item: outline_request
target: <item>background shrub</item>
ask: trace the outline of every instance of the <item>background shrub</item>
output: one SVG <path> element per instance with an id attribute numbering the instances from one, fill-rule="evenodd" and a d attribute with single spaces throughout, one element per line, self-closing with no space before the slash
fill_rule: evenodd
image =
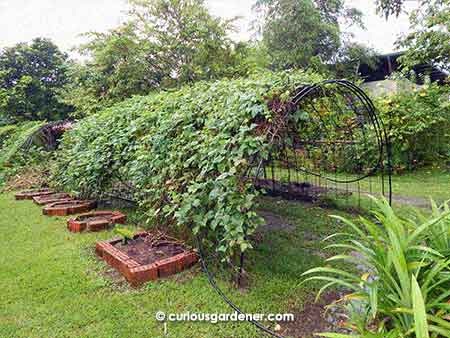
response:
<path id="1" fill-rule="evenodd" d="M 397 94 L 380 98 L 376 101 L 377 107 L 386 126 L 393 146 L 393 160 L 394 166 L 397 170 L 412 169 L 426 165 L 436 165 L 450 160 L 450 89 L 448 85 L 441 86 L 435 84 L 426 84 L 421 88 L 401 92 Z"/>

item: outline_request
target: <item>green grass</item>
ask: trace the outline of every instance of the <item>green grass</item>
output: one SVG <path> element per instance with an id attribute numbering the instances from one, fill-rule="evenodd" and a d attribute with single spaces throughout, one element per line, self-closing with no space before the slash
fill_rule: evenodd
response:
<path id="1" fill-rule="evenodd" d="M 0 234 L 2 241 L 0 248 L 0 338 L 31 337 L 180 337 L 239 337 L 246 338 L 261 337 L 262 333 L 248 323 L 220 323 L 216 324 L 188 322 L 167 323 L 167 335 L 164 335 L 164 325 L 153 318 L 158 310 L 168 313 L 198 312 L 211 313 L 228 313 L 232 311 L 211 288 L 205 276 L 198 267 L 168 279 L 150 283 L 139 289 L 131 288 L 111 276 L 112 270 L 94 255 L 95 241 L 115 236 L 113 231 L 89 234 L 71 234 L 65 228 L 65 218 L 52 218 L 41 215 L 41 208 L 29 201 L 15 201 L 12 194 L 0 194 Z M 245 265 L 250 277 L 250 287 L 245 291 L 238 291 L 222 278 L 219 283 L 229 296 L 248 313 L 282 313 L 301 309 L 304 303 L 317 289 L 315 284 L 299 285 L 301 274 L 308 269 L 323 264 L 322 250 L 324 245 L 319 239 L 341 230 L 342 225 L 330 218 L 329 214 L 345 214 L 335 209 L 328 209 L 270 198 L 262 198 L 261 210 L 277 215 L 293 226 L 288 231 L 280 230 L 265 233 L 247 256 Z M 450 174 L 442 170 L 423 170 L 394 177 L 394 194 L 423 198 L 430 196 L 440 201 L 450 198 Z"/>
<path id="2" fill-rule="evenodd" d="M 65 218 L 54 218 L 43 216 L 40 208 L 30 201 L 15 201 L 12 194 L 0 194 L 0 237 L 2 241 L 0 248 L 0 338 L 23 337 L 119 337 L 180 337 L 236 337 L 245 338 L 264 336 L 249 323 L 220 323 L 216 324 L 187 322 L 168 323 L 166 336 L 162 324 L 153 319 L 158 310 L 170 313 L 196 312 L 215 313 L 230 313 L 230 309 L 212 289 L 198 267 L 171 278 L 150 283 L 139 289 L 133 289 L 112 279 L 108 273 L 112 271 L 94 255 L 95 241 L 114 237 L 113 231 L 89 234 L 71 234 L 65 228 Z M 234 300 L 248 313 L 283 313 L 289 310 L 301 308 L 305 300 L 314 290 L 315 285 L 298 287 L 301 273 L 324 262 L 318 253 L 324 244 L 317 240 L 305 239 L 305 232 L 321 237 L 338 230 L 341 225 L 327 216 L 332 211 L 288 202 L 264 199 L 261 207 L 284 216 L 294 227 L 292 231 L 277 231 L 265 235 L 263 240 L 249 256 L 246 265 L 251 277 L 251 285 L 248 291 L 238 291 L 225 282 L 220 283 L 229 295 Z"/>
<path id="3" fill-rule="evenodd" d="M 396 195 L 427 198 L 431 198 L 442 202 L 450 199 L 450 169 L 428 168 L 430 169 L 421 169 L 414 172 L 410 172 L 400 175 L 394 175 L 393 180 L 393 191 Z"/>
<path id="4" fill-rule="evenodd" d="M 410 197 L 412 203 L 416 202 L 418 203 L 417 199 L 427 201 L 431 198 L 440 203 L 450 199 L 450 170 L 442 168 L 423 168 L 418 170 L 401 174 L 394 174 L 392 178 L 392 192 L 394 196 L 406 198 L 403 204 L 407 204 Z M 312 183 L 312 184 L 324 186 L 326 185 L 330 188 L 336 188 L 342 190 L 348 190 L 353 192 L 353 195 L 357 195 L 358 191 L 370 193 L 376 196 L 382 191 L 382 181 L 380 176 L 376 176 L 362 180 L 358 183 L 342 184 L 335 184 L 313 176 L 299 173 L 297 177 L 291 170 L 291 178 Z M 275 168 L 275 178 L 282 181 L 287 180 L 288 174 L 287 169 Z M 350 179 L 355 179 L 357 175 L 338 174 L 330 173 L 328 177 L 341 180 Z M 271 171 L 268 167 L 267 174 L 271 179 Z M 387 193 L 387 178 L 385 181 L 385 190 Z"/>

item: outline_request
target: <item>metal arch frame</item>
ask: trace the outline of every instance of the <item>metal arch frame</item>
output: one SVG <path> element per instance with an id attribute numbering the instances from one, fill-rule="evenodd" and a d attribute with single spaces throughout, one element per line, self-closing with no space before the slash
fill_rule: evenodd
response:
<path id="1" fill-rule="evenodd" d="M 372 171 L 356 180 L 356 182 L 374 174 L 378 170 L 383 168 L 383 163 L 384 153 L 387 157 L 389 197 L 389 203 L 392 204 L 392 169 L 391 146 L 387 131 L 381 119 L 379 119 L 376 113 L 376 109 L 373 103 L 367 95 L 358 87 L 352 83 L 346 80 L 327 80 L 316 84 L 299 87 L 293 98 L 293 103 L 296 105 L 312 91 L 326 84 L 336 84 L 344 86 L 360 98 L 368 108 L 369 115 L 372 123 L 375 127 L 377 132 L 377 139 L 379 142 L 379 149 L 380 155 L 377 164 Z M 200 236 L 195 237 L 201 260 L 202 268 L 206 275 L 211 286 L 225 302 L 235 311 L 240 314 L 246 313 L 228 297 L 217 284 L 213 275 L 209 270 L 205 259 L 203 247 Z M 248 320 L 260 330 L 273 337 L 280 338 L 285 337 L 275 332 L 260 322 L 253 320 Z M 264 160 L 260 160 L 257 169 L 257 175 L 263 164 Z M 243 254 L 241 254 L 241 265 L 243 261 Z M 350 181 L 336 182 L 339 183 L 345 183 Z"/>
<path id="2" fill-rule="evenodd" d="M 305 168 L 298 168 L 297 170 L 312 176 L 318 177 L 334 183 L 339 183 L 343 184 L 350 183 L 355 183 L 374 175 L 377 172 L 384 168 L 383 162 L 386 158 L 387 163 L 388 193 L 388 198 L 389 204 L 392 204 L 392 165 L 391 146 L 387 131 L 383 122 L 379 117 L 372 101 L 363 90 L 348 80 L 342 79 L 334 80 L 327 80 L 313 84 L 300 86 L 295 91 L 291 101 L 296 107 L 310 94 L 328 84 L 335 84 L 344 87 L 357 97 L 366 108 L 371 123 L 374 127 L 377 143 L 379 155 L 375 166 L 363 175 L 351 180 L 342 180 L 326 176 L 310 171 Z M 255 178 L 258 176 L 265 160 L 261 159 L 257 167 Z M 382 189 L 382 194 L 385 195 L 384 186 L 384 172 L 382 171 L 383 180 Z"/>

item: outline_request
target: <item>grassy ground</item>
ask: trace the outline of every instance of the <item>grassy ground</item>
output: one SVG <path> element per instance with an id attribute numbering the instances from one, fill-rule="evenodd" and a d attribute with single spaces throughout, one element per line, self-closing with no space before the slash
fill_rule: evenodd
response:
<path id="1" fill-rule="evenodd" d="M 398 195 L 427 198 L 431 198 L 442 202 L 450 199 L 450 170 L 436 169 L 431 168 L 429 169 L 421 169 L 414 172 L 408 173 L 401 175 L 394 175 L 393 180 L 393 192 Z"/>
<path id="2" fill-rule="evenodd" d="M 204 275 L 196 268 L 175 277 L 151 283 L 139 289 L 133 289 L 112 277 L 111 270 L 94 256 L 95 241 L 113 237 L 112 231 L 92 234 L 72 234 L 65 229 L 65 218 L 52 218 L 41 215 L 41 208 L 28 201 L 15 201 L 12 194 L 0 194 L 0 237 L 3 241 L 0 250 L 0 338 L 23 337 L 121 337 L 193 337 L 197 338 L 206 337 L 262 337 L 261 333 L 248 323 L 221 323 L 217 324 L 180 322 L 167 324 L 167 335 L 163 325 L 154 319 L 155 313 L 160 310 L 169 313 L 197 312 L 216 313 L 227 313 L 231 311 L 210 287 Z M 300 274 L 308 268 L 321 264 L 323 260 L 319 254 L 322 244 L 318 239 L 337 230 L 341 226 L 326 215 L 331 211 L 268 199 L 263 202 L 262 208 L 282 215 L 292 225 L 291 230 L 269 232 L 248 258 L 247 264 L 251 278 L 250 287 L 247 291 L 237 291 L 221 284 L 232 299 L 238 302 L 247 313 L 277 313 L 300 308 L 315 288 L 310 284 L 299 289 Z"/>
<path id="3" fill-rule="evenodd" d="M 30 337 L 121 337 L 171 337 L 182 338 L 237 337 L 246 338 L 261 337 L 262 333 L 247 323 L 221 323 L 215 324 L 186 322 L 168 323 L 166 328 L 154 319 L 156 311 L 163 311 L 167 313 L 199 312 L 206 313 L 230 313 L 230 309 L 212 289 L 198 267 L 171 278 L 151 283 L 139 289 L 131 289 L 121 280 L 101 261 L 96 258 L 94 248 L 96 241 L 113 237 L 113 231 L 90 234 L 72 234 L 65 229 L 65 218 L 49 218 L 41 214 L 41 208 L 29 201 L 15 201 L 12 194 L 0 194 L 0 234 L 2 241 L 0 248 L 0 338 Z M 219 282 L 229 296 L 248 313 L 275 313 L 298 312 L 316 289 L 314 284 L 298 286 L 301 273 L 310 268 L 323 264 L 323 243 L 319 240 L 327 235 L 341 230 L 342 225 L 327 216 L 338 211 L 268 198 L 264 198 L 261 205 L 261 211 L 275 216 L 282 229 L 275 227 L 259 235 L 254 249 L 246 259 L 246 267 L 249 273 L 249 288 L 243 292 L 230 287 L 229 283 Z M 450 179 L 448 172 L 425 171 L 394 177 L 394 189 L 405 195 L 424 198 L 430 195 L 437 199 L 449 199 Z"/>
<path id="4" fill-rule="evenodd" d="M 403 204 L 428 204 L 429 197 L 440 203 L 450 199 L 450 170 L 439 168 L 423 168 L 418 170 L 401 174 L 394 174 L 392 178 L 392 192 L 397 201 Z M 327 182 L 323 179 L 319 179 L 311 175 L 306 175 L 301 173 L 297 176 L 291 171 L 291 178 L 309 182 L 315 185 L 325 186 L 342 190 L 348 190 L 353 192 L 353 195 L 357 195 L 358 191 L 377 195 L 382 191 L 382 181 L 380 176 L 371 177 L 363 180 L 358 183 L 344 184 L 336 184 Z M 282 181 L 287 179 L 288 173 L 287 169 L 275 168 L 275 178 Z M 331 173 L 326 176 L 335 179 L 345 180 L 357 178 L 357 175 L 348 175 Z M 271 177 L 271 172 L 269 168 L 267 175 Z M 384 183 L 387 192 L 387 178 Z"/>

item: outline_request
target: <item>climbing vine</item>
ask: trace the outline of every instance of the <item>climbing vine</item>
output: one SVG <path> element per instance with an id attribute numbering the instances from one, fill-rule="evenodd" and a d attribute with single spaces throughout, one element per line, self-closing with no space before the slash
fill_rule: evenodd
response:
<path id="1" fill-rule="evenodd" d="M 273 73 L 269 72 L 234 81 L 201 82 L 177 91 L 160 93 L 131 99 L 81 121 L 74 130 L 65 134 L 57 166 L 54 171 L 54 181 L 69 190 L 87 195 L 93 195 L 110 188 L 119 180 L 133 186 L 135 190 L 135 197 L 145 211 L 149 222 L 168 225 L 188 226 L 195 233 L 202 231 L 214 236 L 219 244 L 217 250 L 230 255 L 236 249 L 244 251 L 250 247 L 247 237 L 255 228 L 260 220 L 254 210 L 257 193 L 252 185 L 244 178 L 256 155 L 264 157 L 270 146 L 264 134 L 257 132 L 257 121 L 263 120 L 270 123 L 275 114 L 269 104 L 275 99 L 284 102 L 289 99 L 291 91 L 301 83 L 321 81 L 320 76 L 306 72 L 291 72 Z"/>

